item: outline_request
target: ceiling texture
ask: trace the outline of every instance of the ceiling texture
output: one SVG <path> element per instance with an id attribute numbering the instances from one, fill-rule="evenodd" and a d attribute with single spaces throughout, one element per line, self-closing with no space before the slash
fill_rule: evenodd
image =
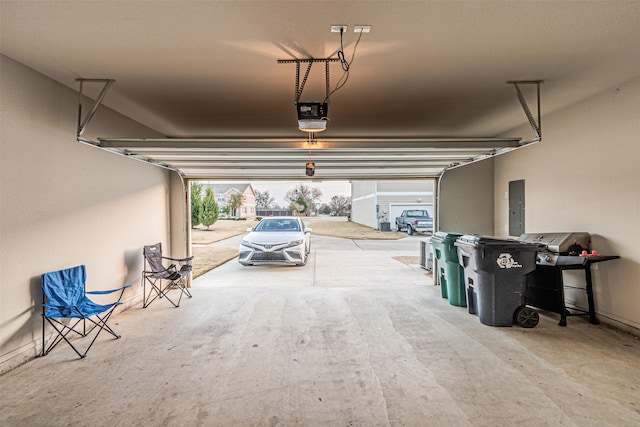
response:
<path id="1" fill-rule="evenodd" d="M 91 141 L 80 136 L 81 141 L 180 171 L 185 178 L 216 179 L 300 179 L 305 176 L 305 162 L 315 162 L 315 180 L 435 177 L 451 167 L 503 153 L 540 140 L 535 130 L 541 116 L 544 136 L 544 116 L 610 89 L 640 75 L 640 1 L 182 1 L 1 1 L 1 53 L 77 91 L 77 79 L 114 79 L 101 103 L 167 137 L 140 140 L 114 130 Z M 347 25 L 342 41 L 344 56 L 350 64 L 347 82 L 329 98 L 327 130 L 310 137 L 296 127 L 296 62 L 281 63 L 277 60 L 336 58 L 341 46 L 340 33 L 331 32 L 331 25 Z M 320 61 L 312 66 L 299 101 L 323 101 L 326 93 L 326 65 Z M 330 89 L 334 89 L 344 75 L 341 62 L 329 62 Z M 102 82 L 83 82 L 83 93 L 95 100 L 103 86 Z M 353 33 L 356 25 L 372 26 L 369 33 Z M 299 79 L 303 80 L 308 64 L 301 62 Z M 85 101 L 83 119 L 90 113 L 91 103 Z M 524 126 L 530 133 L 513 133 Z M 528 118 L 521 99 L 531 112 Z M 68 121 L 75 128 L 75 116 Z"/>

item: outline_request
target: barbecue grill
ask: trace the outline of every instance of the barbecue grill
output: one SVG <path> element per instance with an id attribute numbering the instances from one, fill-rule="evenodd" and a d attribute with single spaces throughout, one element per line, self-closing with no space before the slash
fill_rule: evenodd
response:
<path id="1" fill-rule="evenodd" d="M 595 312 L 591 268 L 592 264 L 619 258 L 619 256 L 613 256 L 593 255 L 589 253 L 590 241 L 590 234 L 585 232 L 566 232 L 562 233 L 528 233 L 520 236 L 519 240 L 530 243 L 544 244 L 547 248 L 537 254 L 536 269 L 526 277 L 527 284 L 526 293 L 526 304 L 560 314 L 559 326 L 566 326 L 566 317 L 572 316 L 588 315 L 590 323 L 599 325 Z M 588 310 L 576 307 L 568 307 L 565 302 L 565 287 L 562 272 L 566 270 L 583 270 L 585 274 L 585 286 L 583 290 L 587 293 Z"/>

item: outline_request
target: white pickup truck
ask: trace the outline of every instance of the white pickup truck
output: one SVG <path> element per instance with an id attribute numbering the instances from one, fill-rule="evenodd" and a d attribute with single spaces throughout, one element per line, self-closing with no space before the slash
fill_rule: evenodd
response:
<path id="1" fill-rule="evenodd" d="M 404 210 L 400 216 L 396 218 L 396 226 L 398 231 L 401 231 L 406 228 L 407 234 L 411 236 L 414 232 L 433 233 L 433 219 L 426 210 L 416 209 L 411 209 L 409 210 Z"/>

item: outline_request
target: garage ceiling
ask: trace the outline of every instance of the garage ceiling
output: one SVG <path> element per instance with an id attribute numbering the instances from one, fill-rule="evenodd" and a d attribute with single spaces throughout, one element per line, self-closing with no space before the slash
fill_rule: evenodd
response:
<path id="1" fill-rule="evenodd" d="M 535 133 L 513 134 L 528 122 L 509 80 L 545 80 L 541 87 L 543 134 L 544 116 L 622 84 L 640 74 L 640 1 L 541 2 L 481 1 L 464 2 L 406 1 L 13 1 L 1 1 L 1 52 L 77 91 L 76 77 L 116 79 L 102 103 L 169 138 L 139 140 L 118 133 L 117 128 L 93 141 L 101 147 L 180 170 L 187 178 L 258 179 L 298 179 L 304 176 L 304 162 L 315 161 L 317 179 L 431 177 L 456 164 L 505 152 L 535 138 Z M 341 44 L 339 34 L 329 32 L 332 24 L 348 25 L 344 38 L 345 57 L 350 60 L 358 34 L 352 32 L 355 25 L 371 25 L 357 47 L 347 83 L 330 98 L 328 127 L 311 142 L 298 130 L 294 104 L 295 64 L 278 64 L 277 59 L 334 57 Z M 325 88 L 324 65 L 312 67 L 301 100 L 323 100 Z M 524 85 L 522 92 L 536 116 L 535 85 Z M 330 64 L 332 88 L 343 73 L 339 63 Z M 95 98 L 100 86 L 86 84 L 84 91 Z M 75 118 L 69 118 L 69 126 L 75 129 Z"/>

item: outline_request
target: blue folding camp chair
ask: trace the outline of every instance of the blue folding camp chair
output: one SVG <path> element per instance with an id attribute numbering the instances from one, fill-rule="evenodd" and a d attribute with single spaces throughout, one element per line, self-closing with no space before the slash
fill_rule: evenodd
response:
<path id="1" fill-rule="evenodd" d="M 183 294 L 189 298 L 193 297 L 192 296 L 187 286 L 187 280 L 192 270 L 192 262 L 193 256 L 186 258 L 177 258 L 163 257 L 161 243 L 157 243 L 153 245 L 144 246 L 143 250 L 143 254 L 145 262 L 145 268 L 142 274 L 143 296 L 143 308 L 148 307 L 156 298 L 165 298 L 175 307 L 179 307 Z M 172 299 L 168 294 L 172 290 L 179 290 L 178 300 L 175 302 L 175 295 Z M 171 264 L 165 267 L 162 260 L 168 260 Z"/>
<path id="2" fill-rule="evenodd" d="M 75 267 L 42 274 L 42 287 L 44 296 L 43 313 L 43 349 L 42 356 L 47 355 L 57 344 L 63 340 L 77 353 L 80 358 L 84 358 L 100 333 L 104 330 L 108 332 L 116 338 L 120 338 L 107 323 L 115 308 L 122 303 L 121 299 L 125 289 L 132 285 L 128 285 L 112 290 L 87 292 L 85 288 L 86 280 L 86 268 L 84 264 Z M 104 305 L 95 303 L 86 296 L 90 294 L 97 295 L 114 293 L 121 291 L 117 301 Z M 69 340 L 68 335 L 86 337 L 90 335 L 96 329 L 94 337 L 83 353 Z M 45 320 L 56 330 L 57 334 L 48 347 L 46 345 Z"/>

